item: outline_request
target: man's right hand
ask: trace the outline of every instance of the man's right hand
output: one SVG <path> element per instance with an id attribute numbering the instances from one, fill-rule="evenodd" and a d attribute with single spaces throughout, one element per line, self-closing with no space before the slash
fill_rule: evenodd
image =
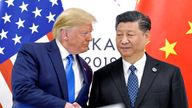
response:
<path id="1" fill-rule="evenodd" d="M 75 108 L 73 104 L 67 102 L 64 107 L 65 108 Z"/>
<path id="2" fill-rule="evenodd" d="M 76 102 L 73 103 L 73 104 L 66 102 L 68 103 L 66 103 L 64 108 L 83 108 Z"/>

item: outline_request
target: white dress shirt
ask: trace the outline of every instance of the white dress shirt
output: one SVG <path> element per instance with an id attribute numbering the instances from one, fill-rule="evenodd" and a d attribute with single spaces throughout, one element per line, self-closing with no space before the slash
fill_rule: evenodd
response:
<path id="1" fill-rule="evenodd" d="M 83 81 L 84 79 L 82 74 L 80 70 L 79 64 L 77 62 L 76 56 L 73 55 L 74 59 L 73 63 L 73 67 L 75 79 L 75 99 L 76 99 L 80 91 L 83 86 Z M 56 43 L 59 49 L 63 63 L 65 71 L 66 70 L 67 60 L 67 58 L 66 58 L 69 54 L 69 53 L 62 45 L 59 41 L 59 40 L 56 39 Z"/>
<path id="2" fill-rule="evenodd" d="M 140 86 L 141 80 L 143 75 L 145 63 L 146 63 L 146 55 L 145 53 L 141 59 L 140 59 L 134 64 L 133 65 L 137 68 L 136 69 L 135 73 L 138 79 L 139 88 Z M 126 85 L 127 85 L 129 74 L 130 76 L 131 70 L 130 72 L 129 67 L 133 64 L 131 64 L 126 61 L 127 60 L 122 59 L 123 63 L 124 75 L 126 83 Z"/>

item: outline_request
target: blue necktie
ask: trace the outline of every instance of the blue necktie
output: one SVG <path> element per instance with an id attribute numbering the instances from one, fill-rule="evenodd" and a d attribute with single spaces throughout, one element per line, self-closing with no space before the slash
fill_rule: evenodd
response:
<path id="1" fill-rule="evenodd" d="M 71 54 L 67 56 L 67 60 L 68 60 L 66 68 L 66 73 L 68 88 L 68 96 L 69 102 L 74 102 L 75 98 L 75 85 L 74 72 L 72 67 L 73 65 L 73 57 Z"/>
<path id="2" fill-rule="evenodd" d="M 134 108 L 134 105 L 136 100 L 138 89 L 138 79 L 135 73 L 136 67 L 133 65 L 132 64 L 129 68 L 129 69 L 131 72 L 128 79 L 128 92 L 130 99 L 131 104 L 131 108 Z"/>

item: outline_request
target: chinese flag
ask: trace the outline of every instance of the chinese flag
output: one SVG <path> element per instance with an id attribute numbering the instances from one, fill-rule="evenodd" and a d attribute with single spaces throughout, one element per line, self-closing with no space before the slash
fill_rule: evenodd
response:
<path id="1" fill-rule="evenodd" d="M 185 85 L 189 104 L 189 108 L 192 108 L 192 54 L 192 13 L 191 15 L 192 7 L 192 0 L 138 0 L 137 3 L 136 9 L 142 12 L 150 17 L 152 22 L 151 37 L 150 42 L 148 43 L 146 47 L 146 51 L 152 56 L 164 61 L 177 65 L 181 70 Z"/>

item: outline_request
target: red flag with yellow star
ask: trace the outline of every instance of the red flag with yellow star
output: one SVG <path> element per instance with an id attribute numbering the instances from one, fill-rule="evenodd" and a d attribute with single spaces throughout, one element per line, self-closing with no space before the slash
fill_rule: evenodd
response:
<path id="1" fill-rule="evenodd" d="M 187 94 L 189 104 L 189 108 L 192 108 L 192 55 L 192 16 L 191 12 L 192 8 L 192 0 L 138 0 L 136 8 L 140 11 L 142 12 L 150 17 L 152 22 L 151 37 L 150 41 L 146 47 L 146 51 L 152 56 L 164 61 L 177 65 L 181 70 L 183 76 Z"/>

